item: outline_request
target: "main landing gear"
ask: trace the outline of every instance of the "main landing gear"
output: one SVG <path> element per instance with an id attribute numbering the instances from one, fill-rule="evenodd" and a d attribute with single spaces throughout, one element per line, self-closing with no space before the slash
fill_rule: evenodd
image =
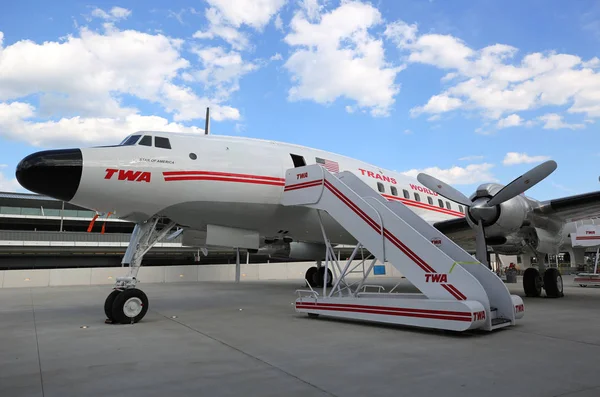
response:
<path id="1" fill-rule="evenodd" d="M 132 234 L 131 239 L 122 261 L 123 265 L 128 264 L 129 271 L 126 277 L 118 277 L 114 289 L 105 300 L 104 311 L 107 318 L 106 323 L 127 324 L 131 324 L 139 322 L 147 313 L 149 306 L 148 298 L 144 292 L 136 288 L 138 282 L 137 277 L 143 256 L 175 226 L 175 222 L 171 222 L 160 230 L 156 228 L 160 217 L 154 217 L 143 223 L 136 225 Z"/>
<path id="2" fill-rule="evenodd" d="M 523 278 L 523 285 L 524 291 L 527 297 L 537 297 L 541 296 L 542 288 L 545 290 L 547 298 L 559 298 L 564 296 L 563 287 L 563 281 L 560 272 L 555 268 L 548 268 L 542 273 L 535 268 L 532 267 L 525 270 Z"/>
<path id="3" fill-rule="evenodd" d="M 316 288 L 319 287 L 323 287 L 325 279 L 325 267 L 321 266 L 321 262 L 319 261 L 317 266 L 310 267 L 306 272 L 305 278 L 310 287 Z M 332 287 L 333 280 L 333 276 L 331 270 L 327 269 L 327 287 Z"/>

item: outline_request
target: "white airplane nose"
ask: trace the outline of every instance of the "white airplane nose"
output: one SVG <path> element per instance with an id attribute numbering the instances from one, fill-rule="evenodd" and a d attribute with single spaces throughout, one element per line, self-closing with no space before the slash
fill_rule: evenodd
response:
<path id="1" fill-rule="evenodd" d="M 79 186 L 81 178 L 83 163 L 81 149 L 64 149 L 62 150 L 53 150 L 37 152 L 30 155 L 21 160 L 16 169 L 16 177 L 19 183 L 25 188 L 33 192 L 49 196 L 64 201 L 70 201 L 74 196 Z"/>

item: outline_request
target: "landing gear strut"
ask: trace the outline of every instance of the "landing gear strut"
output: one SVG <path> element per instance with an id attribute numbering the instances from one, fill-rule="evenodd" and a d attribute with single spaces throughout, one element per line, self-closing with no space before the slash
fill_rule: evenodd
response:
<path id="1" fill-rule="evenodd" d="M 129 269 L 127 276 L 123 277 L 118 277 L 114 289 L 105 300 L 104 311 L 107 318 L 106 322 L 110 323 L 131 324 L 139 322 L 147 313 L 149 306 L 148 298 L 144 292 L 136 288 L 138 282 L 137 277 L 142 261 L 143 256 L 175 226 L 175 222 L 171 222 L 160 230 L 156 229 L 160 217 L 154 217 L 143 223 L 136 224 L 127 249 L 122 261 L 123 265 L 127 264 Z"/>

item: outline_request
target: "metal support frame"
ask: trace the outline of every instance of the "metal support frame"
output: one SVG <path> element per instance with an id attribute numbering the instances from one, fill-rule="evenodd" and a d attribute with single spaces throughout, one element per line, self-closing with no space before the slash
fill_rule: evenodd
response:
<path id="1" fill-rule="evenodd" d="M 240 282 L 241 268 L 240 259 L 240 255 L 239 248 L 236 248 L 236 261 L 235 278 L 235 282 L 238 283 Z"/>
<path id="2" fill-rule="evenodd" d="M 138 281 L 137 277 L 142 261 L 143 257 L 152 247 L 169 233 L 176 224 L 175 222 L 171 222 L 160 230 L 156 229 L 160 217 L 156 216 L 143 223 L 136 224 L 130 239 L 130 241 L 122 261 L 122 266 L 128 265 L 129 269 L 127 276 L 117 278 L 115 288 L 123 289 L 128 288 L 135 288 Z"/>
<path id="3" fill-rule="evenodd" d="M 359 241 L 342 269 L 339 258 L 336 258 L 335 252 L 327 235 L 322 221 L 321 210 L 317 210 L 320 226 L 326 248 L 325 269 L 322 296 L 326 296 L 331 297 L 335 294 L 341 298 L 346 292 L 346 296 L 356 297 L 362 288 L 369 287 L 364 283 L 371 273 L 378 259 L 371 254 L 365 258 L 363 252 L 363 246 Z M 363 266 L 363 275 L 360 280 L 353 282 L 348 282 L 345 278 L 361 265 Z M 333 274 L 334 281 L 329 293 L 327 293 L 328 275 L 328 270 L 330 266 Z M 352 267 L 352 263 L 360 250 L 362 258 L 359 263 Z M 368 268 L 364 271 L 364 262 L 372 257 L 373 258 Z M 382 224 L 381 229 L 382 241 L 384 237 Z M 372 286 L 381 290 L 384 287 L 378 286 Z M 313 293 L 316 291 L 310 289 Z"/>

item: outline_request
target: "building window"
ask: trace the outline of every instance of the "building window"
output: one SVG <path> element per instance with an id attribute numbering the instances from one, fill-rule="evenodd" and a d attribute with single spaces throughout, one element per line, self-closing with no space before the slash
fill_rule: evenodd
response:
<path id="1" fill-rule="evenodd" d="M 171 146 L 168 138 L 160 137 L 155 137 L 155 147 L 160 148 L 171 149 Z"/>
<path id="2" fill-rule="evenodd" d="M 415 192 L 414 195 L 415 200 L 420 202 L 421 201 L 420 198 L 419 194 Z"/>
<path id="3" fill-rule="evenodd" d="M 380 182 L 377 182 L 377 184 L 379 192 L 384 193 L 385 191 L 384 185 Z"/>
<path id="4" fill-rule="evenodd" d="M 392 195 L 396 196 L 398 195 L 397 188 L 395 186 L 391 186 L 391 191 Z"/>

